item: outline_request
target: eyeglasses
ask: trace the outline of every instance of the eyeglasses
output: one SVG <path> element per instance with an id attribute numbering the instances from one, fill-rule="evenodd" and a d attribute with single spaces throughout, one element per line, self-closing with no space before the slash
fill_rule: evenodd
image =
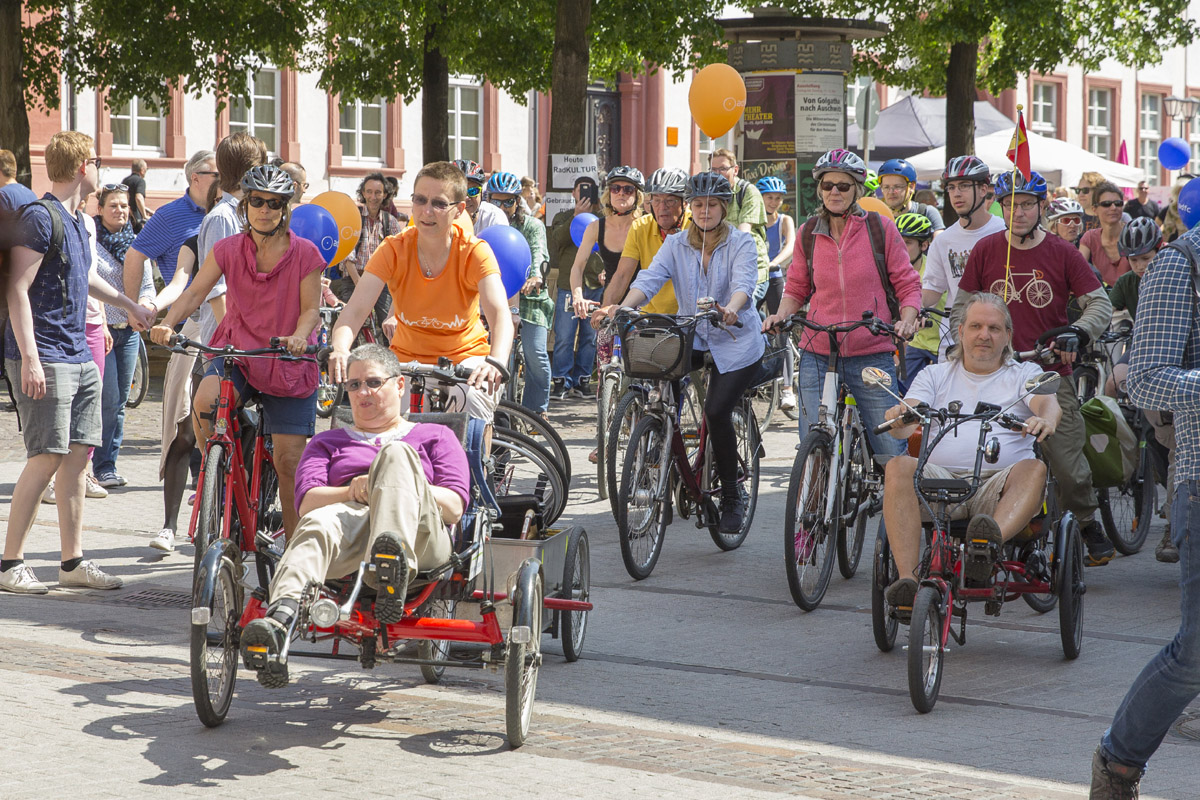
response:
<path id="1" fill-rule="evenodd" d="M 280 210 L 286 205 L 286 201 L 280 198 L 273 198 L 269 199 L 256 196 L 250 196 L 247 201 L 249 205 L 254 208 L 261 208 L 264 204 L 271 210 Z"/>
<path id="2" fill-rule="evenodd" d="M 840 182 L 836 183 L 825 181 L 820 184 L 820 190 L 827 192 L 835 190 L 843 194 L 847 193 L 852 189 L 853 184 L 849 182 Z"/>
<path id="3" fill-rule="evenodd" d="M 1124 205 L 1123 201 L 1117 200 L 1112 200 L 1106 201 L 1097 202 L 1096 206 L 1104 208 L 1109 208 L 1122 206 Z"/>
<path id="4" fill-rule="evenodd" d="M 516 198 L 498 199 L 493 198 L 493 202 L 499 206 L 505 208 L 511 208 L 515 206 L 517 202 Z"/>
<path id="5" fill-rule="evenodd" d="M 617 195 L 634 195 L 637 191 L 637 187 L 633 185 L 624 183 L 610 185 L 609 190 L 610 194 Z"/>
<path id="6" fill-rule="evenodd" d="M 102 161 L 101 157 L 94 157 L 85 160 L 84 164 L 93 164 L 99 169 L 102 165 Z"/>
<path id="7" fill-rule="evenodd" d="M 1027 213 L 1038 208 L 1040 204 L 1039 201 L 1012 203 L 1006 203 L 1002 201 L 1000 204 L 1003 211 L 1008 211 L 1010 208 L 1021 211 L 1023 213 Z"/>
<path id="8" fill-rule="evenodd" d="M 385 378 L 373 377 L 361 380 L 356 379 L 348 380 L 344 384 L 347 391 L 351 393 L 358 392 L 364 385 L 370 391 L 374 392 L 380 389 L 383 385 L 397 376 L 389 376 Z"/>
<path id="9" fill-rule="evenodd" d="M 1084 186 L 1076 187 L 1075 190 L 1077 194 L 1088 194 L 1092 191 L 1092 187 Z"/>
<path id="10" fill-rule="evenodd" d="M 212 171 L 197 171 L 193 173 L 193 175 L 210 176 L 215 177 L 219 177 L 219 172 L 214 170 Z"/>
<path id="11" fill-rule="evenodd" d="M 448 201 L 438 198 L 429 198 L 422 195 L 412 194 L 411 200 L 414 207 L 418 207 L 428 205 L 436 212 L 444 212 L 453 204 Z"/>
<path id="12" fill-rule="evenodd" d="M 909 184 L 906 182 L 899 185 L 881 185 L 880 188 L 885 193 L 901 193 L 906 192 L 909 188 Z"/>
<path id="13" fill-rule="evenodd" d="M 477 186 L 469 186 L 467 190 L 467 196 L 473 198 L 479 196 L 481 192 L 481 187 Z"/>
<path id="14" fill-rule="evenodd" d="M 712 166 L 710 171 L 721 173 L 725 173 L 730 171 L 733 167 L 732 165 L 720 166 L 722 167 Z"/>

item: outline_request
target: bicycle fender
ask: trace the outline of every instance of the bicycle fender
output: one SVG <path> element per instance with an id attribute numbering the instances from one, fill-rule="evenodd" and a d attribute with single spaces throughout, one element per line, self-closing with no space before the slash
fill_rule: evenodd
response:
<path id="1" fill-rule="evenodd" d="M 199 607 L 207 607 L 211 604 L 215 591 L 215 582 L 222 560 L 227 558 L 234 564 L 236 577 L 240 579 L 241 550 L 239 545 L 231 539 L 221 538 L 212 544 L 205 553 L 195 578 L 193 594 L 193 604 Z"/>

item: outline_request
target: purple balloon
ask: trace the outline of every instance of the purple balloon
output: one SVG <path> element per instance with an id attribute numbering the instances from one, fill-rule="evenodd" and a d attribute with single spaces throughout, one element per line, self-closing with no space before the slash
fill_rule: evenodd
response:
<path id="1" fill-rule="evenodd" d="M 512 297 L 524 286 L 532 261 L 531 249 L 522 234 L 516 229 L 508 225 L 492 225 L 477 235 L 478 237 L 489 244 L 500 267 L 501 277 L 506 293 L 506 297 Z"/>
<path id="2" fill-rule="evenodd" d="M 1158 157 L 1162 166 L 1169 170 L 1176 170 L 1185 167 L 1191 158 L 1189 143 L 1180 137 L 1172 137 L 1162 141 L 1158 149 Z"/>
<path id="3" fill-rule="evenodd" d="M 1178 197 L 1178 211 L 1182 222 L 1189 230 L 1200 221 L 1200 178 L 1194 178 L 1183 186 Z"/>
<path id="4" fill-rule="evenodd" d="M 291 213 L 290 230 L 315 244 L 328 267 L 338 250 L 339 236 L 337 225 L 331 213 L 320 206 L 310 204 L 297 206 Z"/>
<path id="5" fill-rule="evenodd" d="M 577 247 L 581 245 L 586 228 L 593 222 L 597 221 L 598 217 L 593 214 L 585 212 L 577 215 L 572 219 L 570 226 L 570 233 L 572 240 Z M 593 252 L 598 251 L 598 243 L 593 245 Z"/>

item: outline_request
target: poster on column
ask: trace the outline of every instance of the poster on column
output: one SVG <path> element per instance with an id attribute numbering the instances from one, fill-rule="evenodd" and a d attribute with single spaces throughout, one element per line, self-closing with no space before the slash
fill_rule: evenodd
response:
<path id="1" fill-rule="evenodd" d="M 743 160 L 739 163 L 739 179 L 754 183 L 765 177 L 776 177 L 783 181 L 786 191 L 779 213 L 791 216 L 794 220 L 807 218 L 798 216 L 797 207 L 797 187 L 796 160 L 789 158 L 787 159 Z"/>
<path id="2" fill-rule="evenodd" d="M 794 71 L 783 73 L 755 73 L 744 76 L 747 94 L 746 104 L 741 123 L 741 137 L 740 160 L 764 160 L 793 158 L 795 151 L 795 134 L 793 127 L 795 112 Z"/>
<path id="3" fill-rule="evenodd" d="M 794 150 L 797 156 L 823 153 L 831 149 L 844 147 L 846 132 L 845 91 L 844 76 L 839 73 L 825 73 L 806 72 L 794 74 L 795 107 L 795 129 Z"/>

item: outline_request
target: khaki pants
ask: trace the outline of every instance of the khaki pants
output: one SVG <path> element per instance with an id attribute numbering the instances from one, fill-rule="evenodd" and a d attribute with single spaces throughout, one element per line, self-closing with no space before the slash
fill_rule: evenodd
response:
<path id="1" fill-rule="evenodd" d="M 1057 482 L 1057 493 L 1060 506 L 1074 513 L 1082 525 L 1092 520 L 1098 507 L 1089 465 L 1083 452 L 1085 429 L 1078 398 L 1072 381 L 1064 378 L 1058 384 L 1057 399 L 1062 411 L 1062 416 L 1055 433 L 1042 443 L 1042 449 L 1052 474 Z"/>
<path id="2" fill-rule="evenodd" d="M 270 591 L 271 602 L 286 598 L 299 601 L 305 588 L 311 583 L 354 573 L 361 562 L 368 559 L 375 539 L 381 532 L 395 533 L 402 541 L 411 579 L 418 569 L 432 569 L 448 562 L 452 554 L 452 542 L 422 468 L 420 457 L 412 447 L 398 440 L 384 446 L 373 461 L 368 474 L 369 505 L 352 502 L 338 502 L 311 511 L 300 520 L 279 563 Z"/>

